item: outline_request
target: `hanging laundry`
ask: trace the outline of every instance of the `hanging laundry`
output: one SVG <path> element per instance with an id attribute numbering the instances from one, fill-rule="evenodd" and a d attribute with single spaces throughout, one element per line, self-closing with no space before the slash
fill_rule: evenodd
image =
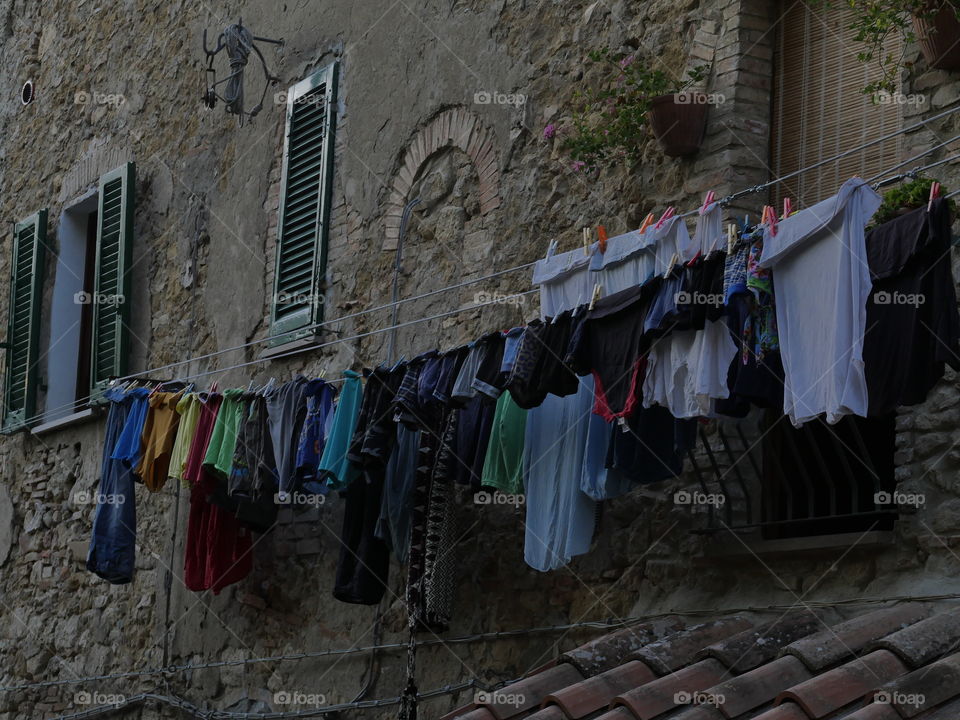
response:
<path id="1" fill-rule="evenodd" d="M 297 447 L 306 413 L 306 389 L 309 382 L 304 376 L 299 376 L 278 387 L 270 387 L 264 394 L 267 403 L 268 419 L 275 462 L 276 460 L 280 500 L 285 502 L 289 494 L 294 490 L 296 483 L 296 463 Z"/>
<path id="2" fill-rule="evenodd" d="M 168 477 L 173 447 L 176 440 L 180 418 L 176 407 L 183 396 L 183 392 L 154 392 L 149 398 L 149 407 L 141 437 L 143 452 L 135 473 L 142 478 L 147 489 L 154 492 L 162 489 Z"/>
<path id="3" fill-rule="evenodd" d="M 420 431 L 398 423 L 395 428 L 396 432 L 394 447 L 387 464 L 380 514 L 377 524 L 376 533 L 377 537 L 385 541 L 401 563 L 406 563 L 409 549 L 413 486 L 415 482 L 417 454 L 420 442 Z"/>
<path id="4" fill-rule="evenodd" d="M 132 402 L 124 426 L 113 450 L 112 458 L 119 461 L 126 467 L 132 470 L 137 480 L 142 480 L 136 473 L 135 469 L 139 466 L 143 451 L 141 439 L 149 408 L 149 402 L 150 390 L 146 388 L 136 388 L 132 395 Z"/>
<path id="5" fill-rule="evenodd" d="M 187 458 L 196 429 L 200 414 L 201 404 L 198 394 L 194 393 L 187 393 L 181 397 L 177 403 L 176 410 L 180 417 L 175 441 L 171 450 L 168 473 L 170 478 L 180 481 L 184 480 L 184 470 Z"/>
<path id="6" fill-rule="evenodd" d="M 796 427 L 824 413 L 828 422 L 833 424 L 846 414 L 866 415 L 868 403 L 863 363 L 863 340 L 866 327 L 866 305 L 871 287 L 864 233 L 865 225 L 881 203 L 880 197 L 859 177 L 844 183 L 836 195 L 780 221 L 776 235 L 766 230 L 760 268 L 773 270 L 776 282 L 776 319 L 785 374 L 784 411 Z"/>
<path id="7" fill-rule="evenodd" d="M 337 402 L 329 434 L 318 467 L 318 474 L 331 490 L 339 490 L 348 486 L 356 476 L 356 467 L 346 458 L 354 432 L 363 396 L 361 376 L 353 370 L 344 370 L 343 375 L 344 382 Z"/>
<path id="8" fill-rule="evenodd" d="M 869 399 L 868 414 L 875 417 L 891 413 L 899 406 L 920 404 L 943 375 L 945 364 L 960 371 L 960 320 L 952 271 L 950 250 L 952 221 L 948 201 L 937 197 L 928 208 L 921 207 L 871 230 L 866 237 L 867 258 L 873 283 L 866 309 L 866 325 L 863 354 Z"/>
<path id="9" fill-rule="evenodd" d="M 126 390 L 111 387 L 105 394 L 105 399 L 110 403 L 106 425 L 99 486 L 91 540 L 86 561 L 87 569 L 113 584 L 131 583 L 135 571 L 136 531 L 135 480 L 129 464 L 112 457 L 130 417 L 134 404 L 138 405 L 150 393 L 145 387 Z"/>
<path id="10" fill-rule="evenodd" d="M 520 494 L 523 490 L 522 472 L 523 456 L 523 442 L 525 430 L 527 411 L 516 405 L 509 393 L 502 393 L 498 399 L 492 421 L 491 430 L 481 476 L 480 485 L 498 490 L 508 494 Z"/>
<path id="11" fill-rule="evenodd" d="M 333 418 L 335 391 L 332 385 L 320 378 L 309 381 L 303 390 L 306 403 L 306 413 L 297 447 L 296 460 L 296 486 L 309 493 L 324 494 L 327 490 L 326 485 L 319 480 L 319 463 Z"/>

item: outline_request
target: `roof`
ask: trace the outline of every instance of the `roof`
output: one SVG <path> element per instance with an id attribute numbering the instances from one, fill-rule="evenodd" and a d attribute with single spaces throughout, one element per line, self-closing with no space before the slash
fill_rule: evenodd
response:
<path id="1" fill-rule="evenodd" d="M 739 614 L 688 626 L 677 618 L 623 628 L 564 654 L 553 662 L 494 692 L 478 694 L 473 703 L 445 715 L 442 720 L 706 720 L 957 720 L 960 716 L 960 608 L 940 613 L 923 604 L 909 603 L 876 610 L 831 625 L 812 611 L 794 611 L 763 623 Z"/>

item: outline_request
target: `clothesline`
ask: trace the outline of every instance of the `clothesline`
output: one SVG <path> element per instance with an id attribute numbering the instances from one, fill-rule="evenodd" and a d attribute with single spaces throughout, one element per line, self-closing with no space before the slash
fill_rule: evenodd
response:
<path id="1" fill-rule="evenodd" d="M 893 176 L 881 180 L 887 173 L 905 166 L 960 139 L 960 134 L 943 142 L 889 168 L 866 180 L 867 184 L 874 184 L 874 189 L 886 184 L 910 177 L 915 177 L 919 172 L 945 163 L 958 158 L 960 155 L 956 155 L 948 158 L 935 161 L 921 167 L 915 168 L 905 173 L 899 173 Z"/>
<path id="2" fill-rule="evenodd" d="M 720 199 L 721 205 L 743 196 L 761 191 L 786 180 L 840 159 L 854 153 L 919 128 L 930 122 L 940 119 L 960 110 L 960 103 L 954 107 L 889 134 L 833 156 L 760 185 L 751 186 Z M 305 329 L 322 327 L 410 302 L 498 277 L 516 271 L 532 267 L 536 261 L 515 266 L 480 277 L 421 294 L 335 318 L 301 328 L 291 332 L 300 332 Z M 256 345 L 271 340 L 275 340 L 277 336 L 273 336 L 250 341 L 246 343 L 222 349 L 186 360 L 167 364 L 121 377 L 122 380 L 149 374 L 154 374 L 170 368 Z M 907 164 L 940 148 L 942 144 L 929 149 L 903 164 Z M 680 214 L 681 218 L 693 216 L 699 212 L 699 208 Z M 883 174 L 903 166 L 902 164 L 886 169 Z"/>

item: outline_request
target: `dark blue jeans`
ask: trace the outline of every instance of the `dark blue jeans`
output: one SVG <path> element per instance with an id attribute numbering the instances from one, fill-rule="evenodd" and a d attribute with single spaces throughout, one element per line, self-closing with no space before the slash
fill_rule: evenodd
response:
<path id="1" fill-rule="evenodd" d="M 103 451 L 102 470 L 93 524 L 93 532 L 86 565 L 89 570 L 113 584 L 128 583 L 132 581 L 135 565 L 136 518 L 134 488 L 134 475 L 132 469 L 122 461 L 111 456 L 128 418 L 132 405 L 140 394 L 150 392 L 143 388 L 125 392 L 117 390 L 109 390 L 106 395 L 111 401 L 106 427 Z"/>

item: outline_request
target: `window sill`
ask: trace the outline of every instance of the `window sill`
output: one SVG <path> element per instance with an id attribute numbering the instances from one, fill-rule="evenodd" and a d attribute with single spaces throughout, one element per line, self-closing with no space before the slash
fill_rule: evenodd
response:
<path id="1" fill-rule="evenodd" d="M 99 408 L 93 407 L 32 427 L 31 433 L 38 436 L 46 434 L 84 423 L 97 418 L 102 414 Z"/>
<path id="2" fill-rule="evenodd" d="M 260 359 L 269 359 L 277 357 L 298 354 L 315 348 L 318 342 L 316 334 L 311 336 L 288 342 L 272 347 L 266 349 L 259 355 Z"/>
<path id="3" fill-rule="evenodd" d="M 851 552 L 857 550 L 873 550 L 895 544 L 895 533 L 891 531 L 872 531 L 865 533 L 848 533 L 768 540 L 745 537 L 740 540 L 732 538 L 721 541 L 712 541 L 704 552 L 703 558 L 712 560 L 728 558 L 733 559 L 748 556 L 795 556 L 799 554 L 831 554 L 835 552 Z"/>

